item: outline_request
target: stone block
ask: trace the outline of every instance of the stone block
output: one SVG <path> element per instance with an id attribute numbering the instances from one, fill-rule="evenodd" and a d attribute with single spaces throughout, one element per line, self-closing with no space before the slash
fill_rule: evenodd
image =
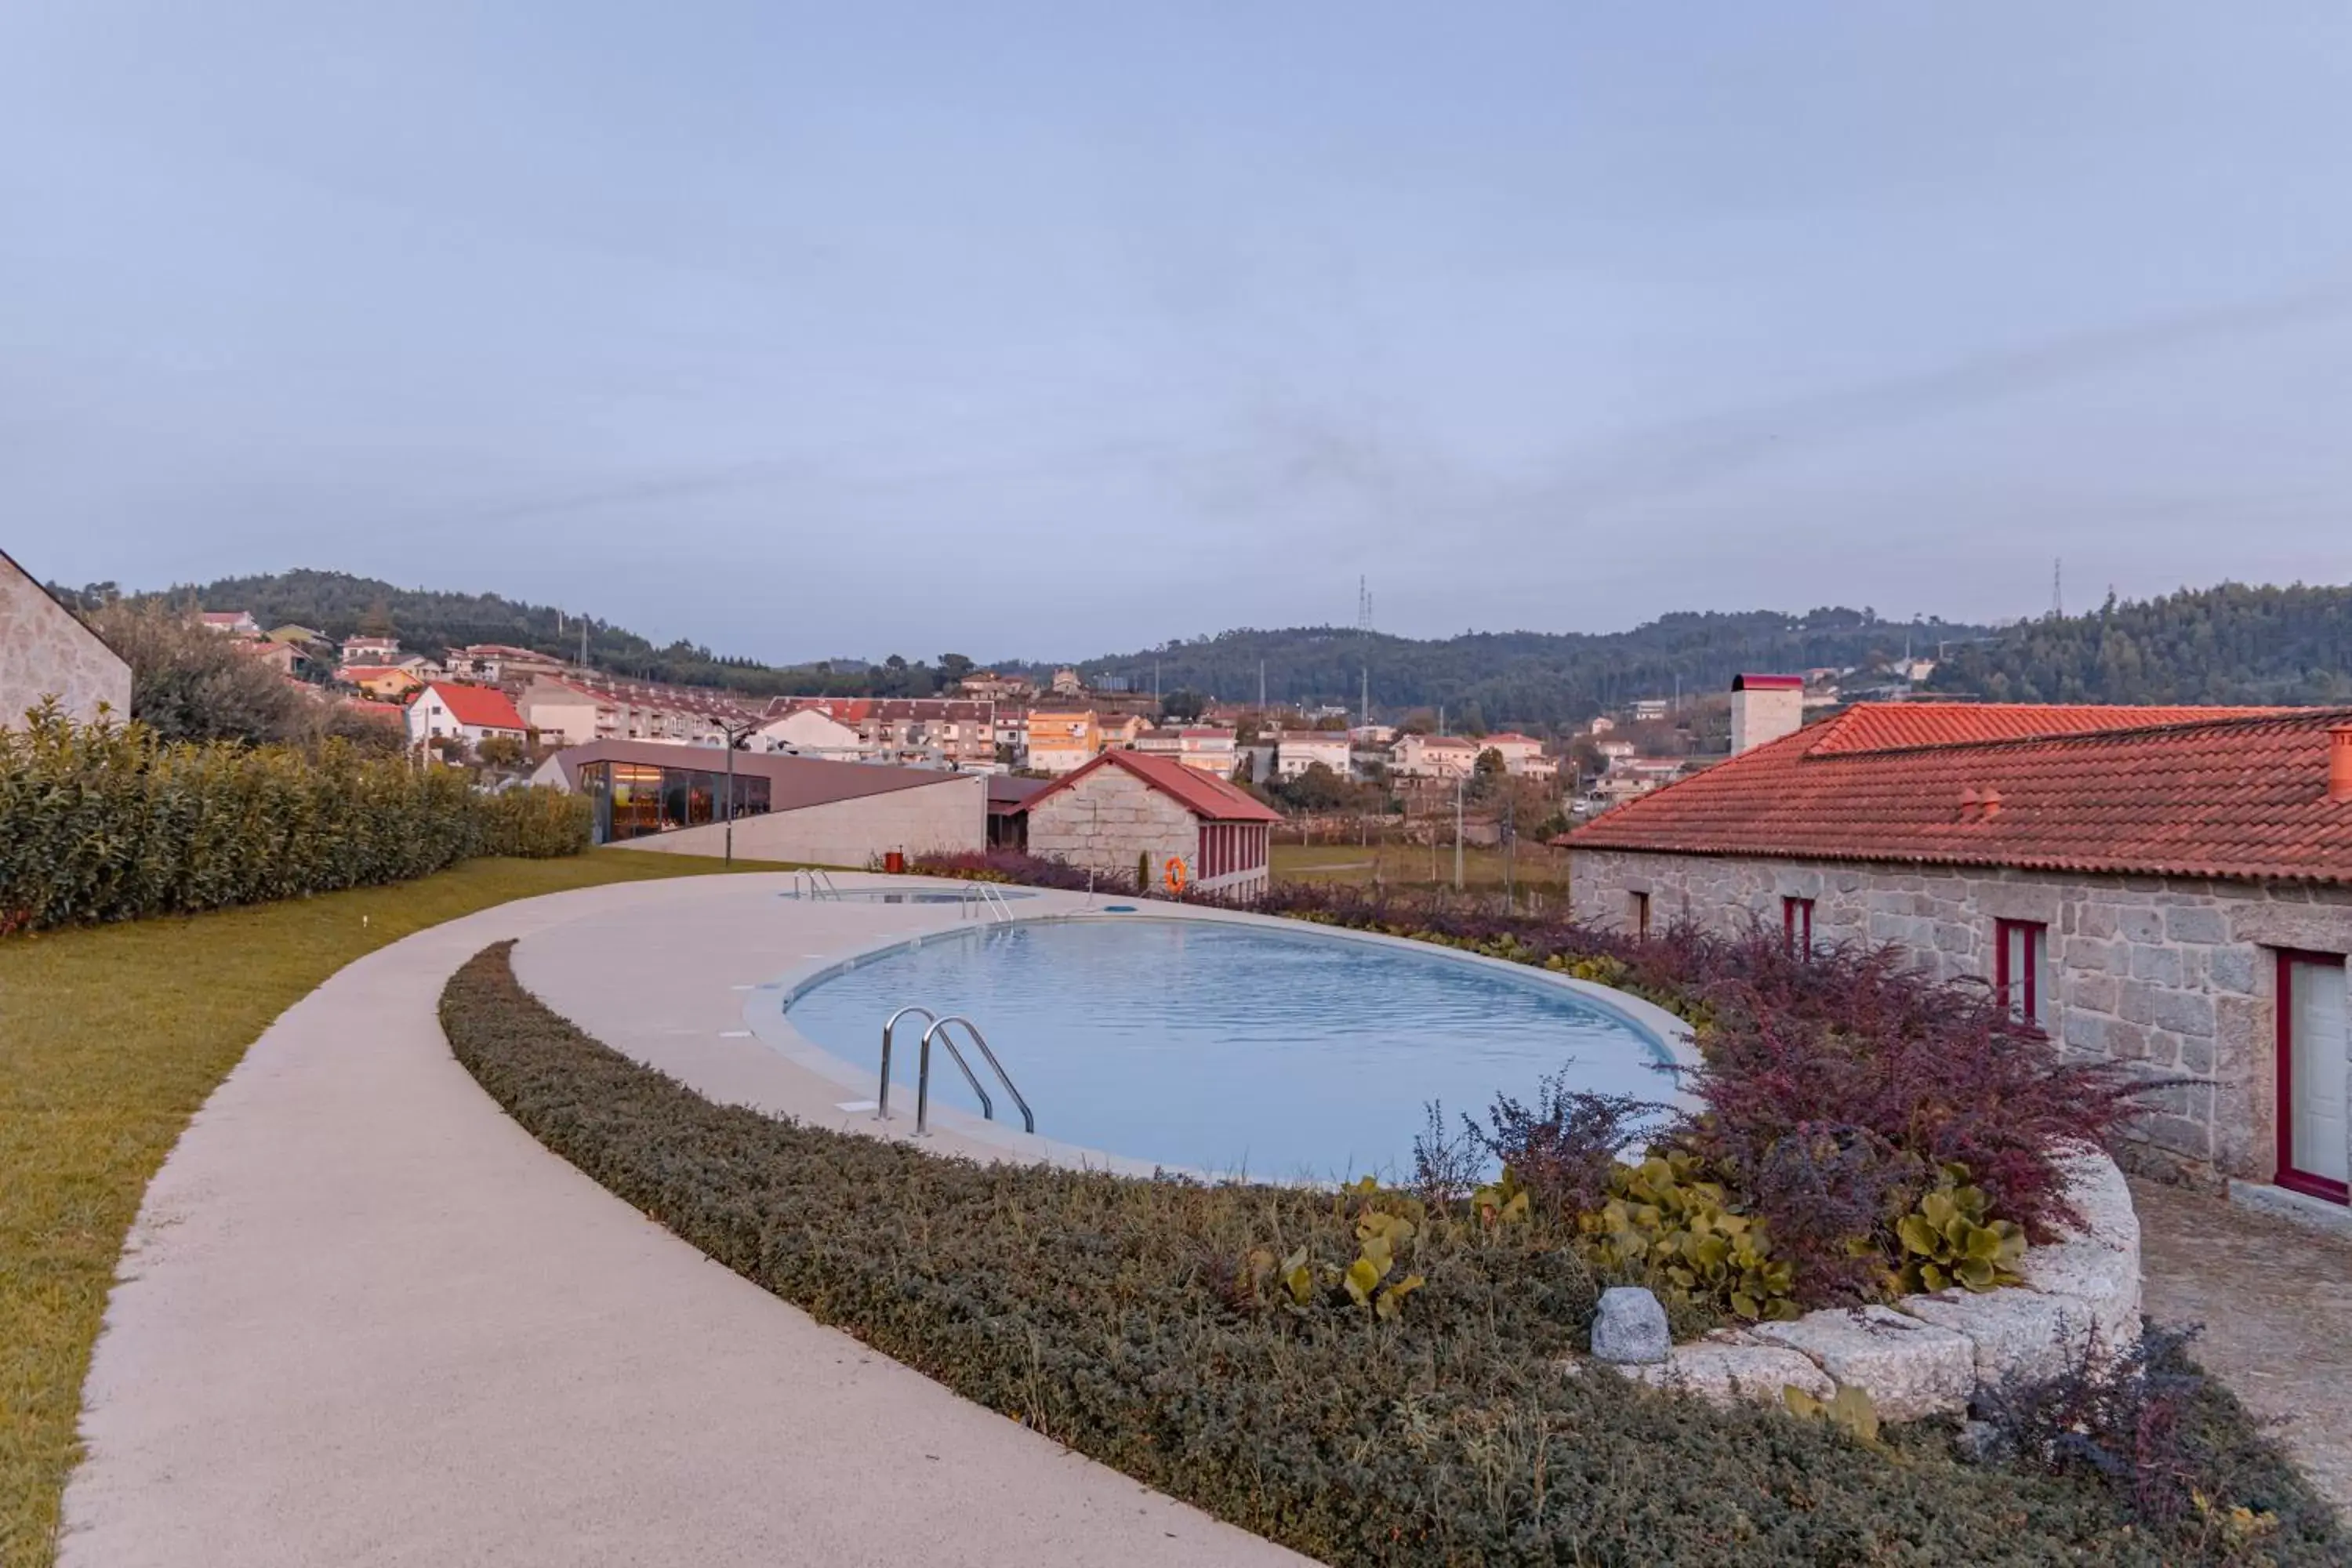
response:
<path id="1" fill-rule="evenodd" d="M 2102 973 L 2086 973 L 2073 978 L 2066 990 L 2069 1007 L 2087 1009 L 2105 1014 L 2114 1014 L 2119 1005 L 2121 983 L 2114 976 Z"/>
<path id="2" fill-rule="evenodd" d="M 1974 1385 L 1979 1392 L 1993 1391 L 2010 1379 L 2038 1380 L 2056 1375 L 2089 1343 L 2095 1319 L 2086 1302 L 2010 1287 L 1981 1293 L 1956 1290 L 1902 1299 L 1895 1304 L 1897 1310 L 1962 1336 L 1972 1347 Z"/>
<path id="3" fill-rule="evenodd" d="M 2149 907 L 2127 905 L 2119 910 L 2117 919 L 2117 934 L 2124 940 L 2136 945 L 2159 943 L 2164 940 L 2164 917 L 2161 911 Z"/>
<path id="4" fill-rule="evenodd" d="M 2081 1226 L 2057 1243 L 2029 1247 L 2019 1268 L 2025 1287 L 2049 1295 L 2073 1298 L 2085 1305 L 2103 1347 L 2118 1348 L 2137 1342 L 2141 1299 L 2139 1223 L 2121 1171 L 2104 1153 L 2087 1152 L 2061 1162 L 2068 1200 L 2081 1217 Z"/>
<path id="5" fill-rule="evenodd" d="M 2220 910 L 2208 905 L 2184 905 L 2167 910 L 2165 916 L 2166 934 L 2174 942 L 2218 944 L 2229 941 L 2228 923 Z"/>
<path id="6" fill-rule="evenodd" d="M 2079 922 L 2080 931 L 2084 937 L 2094 939 L 2112 939 L 2116 933 L 2118 923 L 2118 910 L 2113 902 L 2102 900 L 2092 900 L 2082 906 Z"/>
<path id="7" fill-rule="evenodd" d="M 2062 1032 L 2063 1042 L 2067 1047 L 2079 1051 L 2105 1054 L 2107 1050 L 2109 1031 L 2114 1026 L 2112 1020 L 2099 1014 L 2078 1007 L 2070 1007 L 2064 1016 Z"/>
<path id="8" fill-rule="evenodd" d="M 2207 956 L 2207 973 L 2210 984 L 2217 991 L 2249 995 L 2256 992 L 2256 949 L 2241 945 L 2215 947 Z"/>
<path id="9" fill-rule="evenodd" d="M 2211 1037 L 2215 1033 L 2217 1021 L 2214 1002 L 2210 996 L 2185 991 L 2168 991 L 2158 994 L 2152 1004 L 2152 1020 L 2157 1026 L 2185 1037 Z"/>
<path id="10" fill-rule="evenodd" d="M 1900 1421 L 1965 1409 L 1975 1387 L 1975 1351 L 1971 1342 L 1957 1332 L 1876 1305 L 1853 1310 L 1819 1310 L 1792 1321 L 1759 1324 L 1748 1332 L 1763 1342 L 1781 1345 L 1804 1354 L 1838 1384 L 1864 1390 L 1882 1420 Z"/>
<path id="11" fill-rule="evenodd" d="M 2133 948 L 2130 958 L 2130 973 L 2133 979 L 2178 988 L 2183 982 L 2183 968 L 2179 952 L 2168 946 L 2143 946 Z"/>
<path id="12" fill-rule="evenodd" d="M 1664 1363 L 1618 1366 L 1617 1370 L 1631 1379 L 1655 1387 L 1677 1390 L 1726 1406 L 1737 1401 L 1780 1405 L 1784 1388 L 1792 1385 L 1824 1403 L 1835 1394 L 1834 1384 L 1812 1361 L 1794 1350 L 1754 1342 L 1740 1334 L 1717 1336 L 1675 1347 Z"/>

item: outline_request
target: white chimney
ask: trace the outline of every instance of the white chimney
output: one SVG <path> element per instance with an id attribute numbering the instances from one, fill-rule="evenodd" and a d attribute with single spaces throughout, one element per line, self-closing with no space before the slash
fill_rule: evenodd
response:
<path id="1" fill-rule="evenodd" d="M 1735 756 L 1797 732 L 1803 723 L 1803 678 L 1795 675 L 1742 674 L 1734 678 L 1731 699 L 1731 752 Z"/>

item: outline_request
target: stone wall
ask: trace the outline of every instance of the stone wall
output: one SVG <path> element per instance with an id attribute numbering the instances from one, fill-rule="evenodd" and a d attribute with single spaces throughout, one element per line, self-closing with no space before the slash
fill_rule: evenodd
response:
<path id="1" fill-rule="evenodd" d="M 68 715 L 83 722 L 95 720 L 102 702 L 118 721 L 130 718 L 131 676 L 127 663 L 5 556 L 0 556 L 0 728 L 12 727 L 46 697 L 55 696 Z"/>
<path id="2" fill-rule="evenodd" d="M 1586 922 L 1623 930 L 1635 891 L 1649 894 L 1654 930 L 1684 920 L 1720 931 L 1738 931 L 1750 918 L 1779 932 L 1784 897 L 1812 899 L 1815 943 L 1895 944 L 1935 976 L 1991 981 L 1996 920 L 2033 921 L 2048 927 L 2046 1026 L 2070 1057 L 2121 1060 L 2151 1077 L 2187 1079 L 2148 1096 L 2154 1113 L 2139 1121 L 2140 1161 L 2205 1179 L 2223 1175 L 2266 1183 L 2276 1173 L 2275 951 L 2284 948 L 2352 954 L 2352 890 L 2190 879 L 2058 875 L 2003 869 L 1777 860 L 1576 849 L 1570 856 L 1572 911 Z"/>
<path id="3" fill-rule="evenodd" d="M 1199 845 L 1198 822 L 1188 809 L 1118 765 L 1101 767 L 1068 787 L 1040 797 L 1029 811 L 1028 847 L 1033 854 L 1062 859 L 1102 874 L 1133 877 L 1139 855 L 1148 858 L 1155 881 L 1168 858 L 1180 856 L 1189 868 L 1195 866 Z"/>
<path id="4" fill-rule="evenodd" d="M 799 862 L 857 868 L 894 849 L 908 854 L 975 852 L 986 847 L 985 777 L 976 774 L 942 775 L 939 782 L 896 791 L 737 818 L 734 825 L 734 852 L 738 858 Z M 718 857 L 724 849 L 725 824 L 716 823 L 617 841 L 614 847 Z"/>

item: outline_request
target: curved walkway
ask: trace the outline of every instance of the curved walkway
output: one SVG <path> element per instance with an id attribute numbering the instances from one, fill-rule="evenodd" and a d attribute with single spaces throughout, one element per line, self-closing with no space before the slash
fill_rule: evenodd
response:
<path id="1" fill-rule="evenodd" d="M 688 908 L 734 911 L 739 940 L 709 949 L 705 962 L 756 986 L 799 957 L 797 938 L 876 937 L 956 920 L 953 907 L 788 905 L 773 898 L 787 878 L 740 877 L 612 886 L 507 906 L 421 933 L 351 965 L 276 1022 L 195 1118 L 151 1188 L 132 1235 L 84 1394 L 88 1457 L 66 1494 L 66 1566 L 346 1563 L 1298 1564 L 1306 1560 L 1172 1501 L 963 1400 L 727 1272 L 619 1203 L 510 1123 L 449 1055 L 435 1010 L 446 976 L 486 943 L 581 922 L 608 999 L 625 1016 L 632 991 L 631 939 Z M 769 1047 L 739 1034 L 744 997 L 728 989 L 690 1019 L 647 1002 L 609 1039 L 722 1097 L 731 1074 L 771 1080 Z"/>

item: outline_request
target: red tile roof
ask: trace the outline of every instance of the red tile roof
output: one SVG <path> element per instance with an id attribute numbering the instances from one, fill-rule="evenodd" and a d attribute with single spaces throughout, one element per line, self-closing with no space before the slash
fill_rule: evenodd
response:
<path id="1" fill-rule="evenodd" d="M 1030 797 L 1029 809 L 1107 766 L 1121 767 L 1152 788 L 1173 798 L 1197 816 L 1213 821 L 1279 823 L 1282 815 L 1225 779 L 1187 766 L 1172 755 L 1112 750 L 1100 754 Z"/>
<path id="2" fill-rule="evenodd" d="M 2148 709 L 1906 703 L 1859 706 L 1602 816 L 1555 841 L 1571 848 L 1790 858 L 1997 866 L 2044 870 L 2352 883 L 2352 802 L 2328 800 L 2330 732 L 2352 726 L 2352 710 Z"/>
<path id="3" fill-rule="evenodd" d="M 459 724 L 473 727 L 509 730 L 520 733 L 528 728 L 506 694 L 495 689 L 452 682 L 436 682 L 426 689 L 441 700 Z"/>

